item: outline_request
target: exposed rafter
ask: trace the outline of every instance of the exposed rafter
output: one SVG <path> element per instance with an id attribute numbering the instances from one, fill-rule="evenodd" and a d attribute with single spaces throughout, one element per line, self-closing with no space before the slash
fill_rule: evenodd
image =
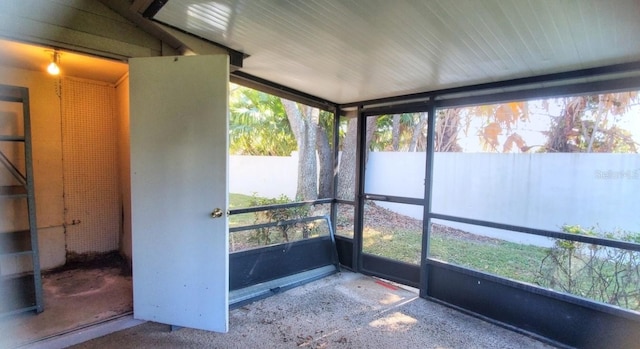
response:
<path id="1" fill-rule="evenodd" d="M 156 2 L 149 0 L 138 0 L 131 3 L 126 0 L 99 0 L 105 5 L 130 21 L 134 23 L 144 31 L 157 38 L 176 51 L 167 54 L 206 54 L 227 53 L 230 57 L 230 63 L 232 71 L 241 67 L 245 54 L 201 38 L 169 26 L 164 25 L 144 17 L 145 11 Z"/>

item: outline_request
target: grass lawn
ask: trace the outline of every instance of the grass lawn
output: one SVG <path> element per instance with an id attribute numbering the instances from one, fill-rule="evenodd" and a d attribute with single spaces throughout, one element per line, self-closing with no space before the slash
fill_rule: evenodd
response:
<path id="1" fill-rule="evenodd" d="M 498 241 L 491 243 L 465 240 L 454 237 L 449 237 L 435 233 L 431 240 L 431 250 L 430 257 L 435 258 L 451 263 L 469 267 L 486 272 L 524 282 L 535 283 L 541 261 L 546 255 L 548 248 L 520 244 L 504 241 Z"/>
<path id="2" fill-rule="evenodd" d="M 420 264 L 421 252 L 421 246 L 422 240 L 421 231 L 400 229 L 393 231 L 368 226 L 364 228 L 363 237 L 363 252 L 396 260 L 416 265 Z"/>
<path id="3" fill-rule="evenodd" d="M 231 209 L 248 207 L 252 206 L 251 202 L 256 199 L 260 199 L 261 198 L 257 197 L 241 194 L 234 193 L 230 193 L 229 196 L 230 207 Z"/>
<path id="4" fill-rule="evenodd" d="M 465 239 L 457 236 L 448 236 L 444 234 L 433 234 L 430 243 L 431 252 L 430 257 L 451 263 L 487 272 L 516 280 L 534 283 L 541 261 L 546 254 L 546 248 L 503 241 L 493 239 L 493 241 Z M 416 230 L 406 230 L 400 229 L 392 232 L 373 229 L 366 229 L 364 233 L 363 252 L 373 254 L 412 264 L 419 264 L 421 251 L 421 232 Z"/>
<path id="5" fill-rule="evenodd" d="M 250 243 L 252 231 L 241 231 L 239 232 L 231 233 L 229 237 L 230 249 L 231 252 L 244 249 L 249 247 L 253 247 L 254 244 Z M 253 206 L 252 202 L 259 198 L 252 196 L 233 193 L 229 193 L 229 203 L 230 209 L 239 208 L 244 208 Z M 256 218 L 255 213 L 244 213 L 242 214 L 231 215 L 229 218 L 229 226 L 232 227 L 247 226 L 255 224 Z"/>
<path id="6" fill-rule="evenodd" d="M 242 194 L 230 193 L 229 196 L 229 205 L 230 209 L 240 208 L 244 208 L 252 206 L 251 202 L 257 198 L 252 196 Z M 254 224 L 255 218 L 255 213 L 246 213 L 242 214 L 233 215 L 229 217 L 229 227 L 241 226 L 245 226 L 249 225 Z"/>

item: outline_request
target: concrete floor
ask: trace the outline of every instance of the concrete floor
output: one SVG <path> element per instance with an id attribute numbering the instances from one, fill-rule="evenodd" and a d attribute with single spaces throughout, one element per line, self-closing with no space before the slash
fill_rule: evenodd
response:
<path id="1" fill-rule="evenodd" d="M 102 348 L 493 348 L 552 348 L 536 340 L 418 297 L 415 290 L 407 289 L 359 274 L 343 272 L 253 303 L 230 312 L 230 331 L 225 334 L 189 329 L 171 331 L 168 325 L 149 322 L 82 343 L 71 348 L 77 349 Z"/>
<path id="2" fill-rule="evenodd" d="M 0 348 L 16 348 L 72 331 L 88 327 L 132 312 L 132 291 L 131 276 L 123 275 L 121 266 L 115 265 L 101 265 L 99 266 L 88 266 L 78 269 L 67 269 L 49 273 L 43 274 L 44 312 L 37 314 L 31 312 L 0 319 Z"/>

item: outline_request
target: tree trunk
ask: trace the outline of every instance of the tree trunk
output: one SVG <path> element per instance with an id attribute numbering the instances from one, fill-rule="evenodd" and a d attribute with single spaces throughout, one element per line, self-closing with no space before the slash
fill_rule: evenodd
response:
<path id="1" fill-rule="evenodd" d="M 400 137 L 400 127 L 401 115 L 399 114 L 395 114 L 393 115 L 392 124 L 392 145 L 393 151 L 398 151 L 399 149 Z"/>
<path id="2" fill-rule="evenodd" d="M 357 118 L 351 118 L 348 122 L 346 134 L 341 146 L 342 150 L 340 158 L 338 176 L 338 181 L 337 198 L 347 200 L 355 200 L 356 188 L 355 188 L 356 164 L 357 136 Z M 367 149 L 366 154 L 368 154 L 371 141 L 374 132 L 376 128 L 377 121 L 377 117 L 368 117 L 366 124 L 366 141 L 365 148 Z M 365 159 L 365 167 L 366 165 L 366 157 Z"/>
<path id="3" fill-rule="evenodd" d="M 460 120 L 460 108 L 451 108 L 443 111 L 438 116 L 436 122 L 434 152 L 458 152 L 462 150 L 458 143 L 458 135 Z"/>
<path id="4" fill-rule="evenodd" d="M 418 145 L 421 136 L 425 139 L 422 143 L 426 144 L 426 136 L 423 132 L 428 120 L 426 111 L 419 114 L 419 120 L 417 125 L 413 129 L 412 137 L 409 149 L 410 152 L 414 152 L 418 151 Z"/>
<path id="5" fill-rule="evenodd" d="M 292 130 L 296 138 L 298 147 L 298 172 L 296 196 L 295 200 L 315 200 L 317 197 L 317 164 L 315 148 L 316 148 L 316 137 L 319 118 L 319 109 L 306 106 L 299 107 L 297 103 L 285 99 L 281 99 L 284 108 Z"/>
<path id="6" fill-rule="evenodd" d="M 354 200 L 355 190 L 356 149 L 357 141 L 357 119 L 356 117 L 348 119 L 347 130 L 346 134 L 341 145 L 342 152 L 340 156 L 338 176 L 337 193 L 337 199 Z"/>
<path id="7" fill-rule="evenodd" d="M 320 125 L 317 126 L 316 145 L 319 161 L 318 198 L 331 198 L 333 194 L 332 190 L 333 186 L 333 155 L 326 130 Z"/>
<path id="8" fill-rule="evenodd" d="M 366 168 L 366 164 L 368 160 L 368 157 L 370 149 L 370 145 L 377 127 L 377 118 L 379 117 L 367 117 L 366 120 L 366 130 L 365 153 L 365 161 L 364 165 Z"/>
<path id="9" fill-rule="evenodd" d="M 590 135 L 584 140 L 588 143 L 587 145 L 586 152 L 589 153 L 593 152 L 593 145 L 599 131 L 599 126 L 602 119 L 603 114 L 602 105 L 603 104 L 600 100 L 598 111 L 596 114 L 596 117 L 593 123 L 593 126 Z M 584 127 L 584 122 L 583 124 L 583 129 Z M 602 98 L 602 95 L 599 97 Z"/>

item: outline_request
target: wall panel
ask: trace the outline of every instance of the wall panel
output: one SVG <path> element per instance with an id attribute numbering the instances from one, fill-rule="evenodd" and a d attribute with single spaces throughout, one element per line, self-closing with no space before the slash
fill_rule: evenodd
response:
<path id="1" fill-rule="evenodd" d="M 78 253 L 105 252 L 118 249 L 122 218 L 121 199 L 118 167 L 118 124 L 116 109 L 115 87 L 101 83 L 69 78 L 64 78 L 62 88 L 62 138 L 64 177 L 66 237 L 67 253 Z"/>

